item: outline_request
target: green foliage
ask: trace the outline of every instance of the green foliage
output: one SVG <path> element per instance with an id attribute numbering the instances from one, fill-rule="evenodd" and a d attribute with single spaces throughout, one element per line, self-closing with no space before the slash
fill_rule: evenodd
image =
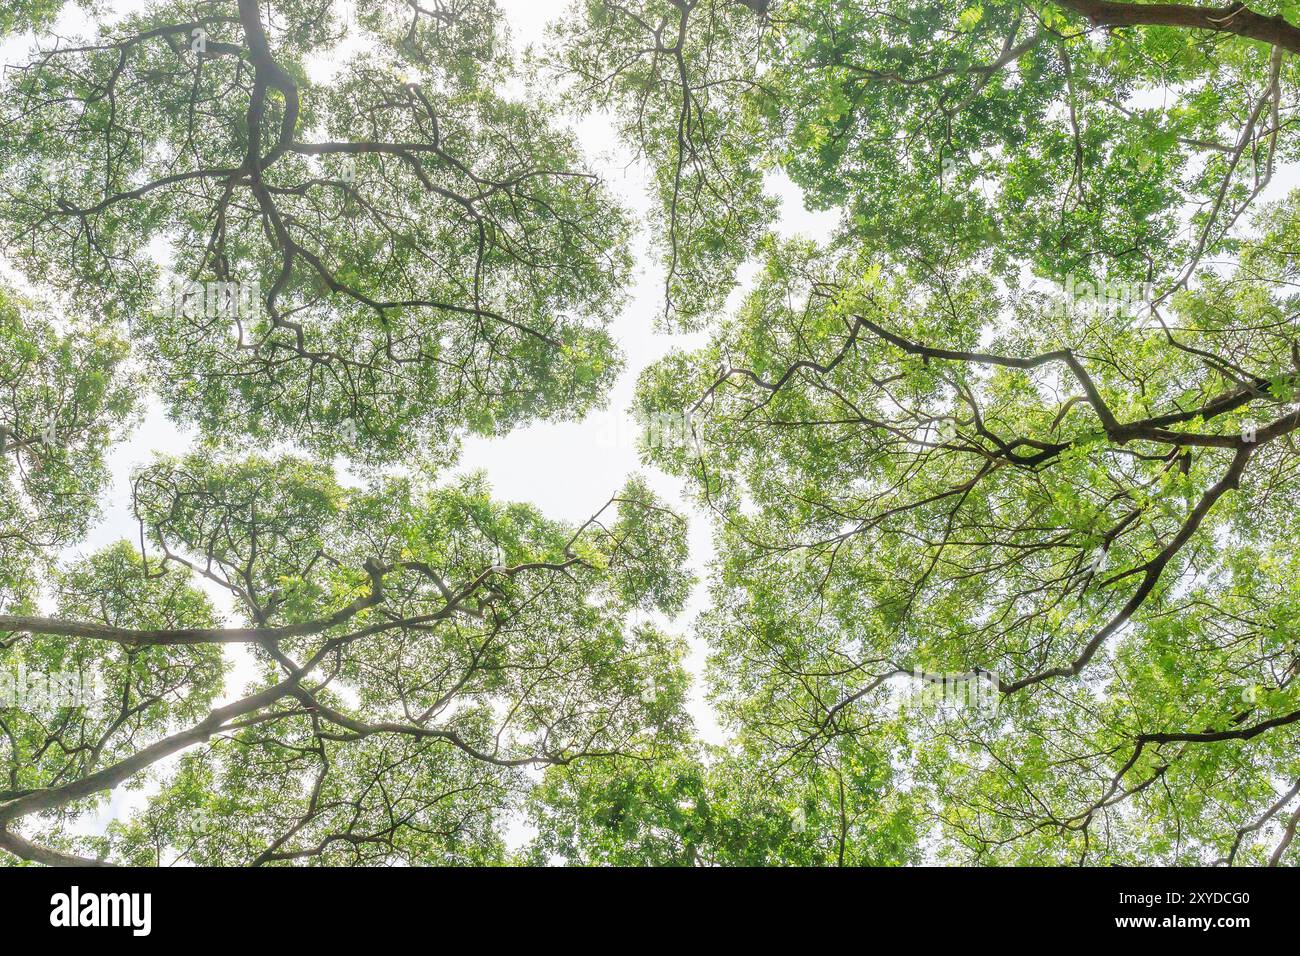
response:
<path id="1" fill-rule="evenodd" d="M 98 498 L 107 480 L 106 456 L 111 442 L 120 437 L 133 416 L 136 403 L 135 384 L 125 366 L 127 347 L 122 340 L 87 321 L 57 325 L 44 309 L 0 287 L 0 610 L 21 607 L 33 598 L 34 575 L 48 567 L 57 550 L 81 539 L 98 513 Z"/>
<path id="2" fill-rule="evenodd" d="M 369 46 L 327 82 L 311 81 L 307 67 L 336 46 L 342 27 L 337 9 L 317 17 L 314 4 L 281 4 L 266 29 L 272 63 L 261 68 L 234 1 L 200 4 L 153 3 L 82 45 L 62 43 L 17 72 L 7 90 L 0 180 L 6 252 L 25 273 L 114 320 L 130 321 L 144 360 L 172 416 L 212 437 L 296 442 L 315 451 L 377 462 L 397 461 L 417 450 L 431 460 L 449 460 L 459 433 L 500 434 L 527 420 L 577 417 L 597 403 L 621 364 L 605 326 L 617 310 L 629 265 L 626 221 L 546 105 L 507 98 L 498 89 L 519 78 L 492 3 L 471 3 L 445 27 L 399 3 L 374 4 L 357 26 Z M 234 305 L 224 309 L 221 288 L 239 291 Z"/>
<path id="3" fill-rule="evenodd" d="M 341 5 L 322 0 L 154 0 L 123 16 L 90 3 L 87 37 L 50 37 L 61 3 L 35 0 L 0 11 L 0 37 L 35 30 L 39 45 L 4 77 L 0 125 L 0 249 L 24 295 L 0 290 L 0 773 L 0 847 L 26 862 L 239 865 L 958 865 L 1295 863 L 1300 793 L 1300 446 L 1300 192 L 1264 204 L 1281 170 L 1300 159 L 1294 5 L 1264 0 L 1220 19 L 1185 5 L 969 0 L 577 0 L 537 53 L 519 61 L 492 0 Z M 686 521 L 634 476 L 580 525 L 494 499 L 483 475 L 448 476 L 462 438 L 580 417 L 603 404 L 624 363 L 610 331 L 632 276 L 633 222 L 583 160 L 569 121 L 606 118 L 644 166 L 668 326 L 701 334 L 643 371 L 634 400 L 646 463 L 678 481 L 711 528 L 716 552 L 694 633 L 708 660 L 703 686 L 726 740 L 706 747 L 692 723 L 686 642 L 672 631 L 691 594 Z M 124 432 L 147 406 L 196 436 L 190 451 L 137 466 L 130 483 L 137 538 L 90 549 Z M 772 184 L 784 180 L 839 223 L 827 236 L 779 238 Z M 92 834 L 88 815 L 127 790 L 132 811 Z M 90 700 L 36 699 L 66 679 L 95 692 Z M 536 833 L 522 850 L 506 838 L 524 812 Z"/>

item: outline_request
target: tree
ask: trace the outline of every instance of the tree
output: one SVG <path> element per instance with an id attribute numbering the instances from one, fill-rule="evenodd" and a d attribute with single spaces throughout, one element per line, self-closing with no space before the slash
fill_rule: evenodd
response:
<path id="1" fill-rule="evenodd" d="M 7 81 L 0 168 L 4 253 L 31 291 L 1 301 L 0 667 L 44 677 L 23 707 L 1 709 L 0 847 L 17 859 L 50 863 L 531 863 L 711 865 L 1295 863 L 1300 810 L 1299 297 L 1300 193 L 1278 194 L 1279 171 L 1299 158 L 1295 10 L 1272 0 L 1218 7 L 1104 0 L 577 0 L 537 57 L 516 63 L 498 10 L 487 0 L 382 0 L 347 23 L 331 0 L 157 2 L 73 42 L 51 37 Z M 650 168 L 651 228 L 664 271 L 664 326 L 700 330 L 702 342 L 645 370 L 634 403 L 646 426 L 683 421 L 689 434 L 645 443 L 646 462 L 684 481 L 718 544 L 698 633 L 709 646 L 708 693 L 730 737 L 705 746 L 687 718 L 683 645 L 653 615 L 680 613 L 689 593 L 683 521 L 635 478 L 575 527 L 491 498 L 483 478 L 448 479 L 460 436 L 583 415 L 601 403 L 622 362 L 606 326 L 624 301 L 633 222 L 584 166 L 565 113 L 605 111 Z M 149 395 L 200 439 L 193 452 L 138 468 L 131 486 L 140 539 L 70 560 L 102 501 L 108 458 Z M 840 225 L 815 240 L 780 236 L 770 178 L 784 176 Z M 94 836 L 77 822 L 117 786 L 148 787 L 138 811 Z M 19 4 L 0 30 L 47 29 L 56 4 Z M 520 854 L 508 849 L 504 825 L 525 809 L 538 833 Z M 558 95 L 508 96 L 538 68 Z M 229 647 L 243 647 L 252 675 L 233 674 Z M 99 706 L 67 706 L 90 687 Z"/>
<path id="2" fill-rule="evenodd" d="M 642 415 L 688 414 L 692 440 L 650 448 L 653 463 L 687 479 L 714 520 L 719 556 L 702 630 L 712 649 L 712 697 L 773 788 L 804 782 L 831 804 L 837 785 L 824 768 L 848 768 L 865 749 L 889 753 L 902 736 L 897 787 L 921 808 L 943 858 L 984 862 L 1283 862 L 1299 822 L 1295 513 L 1300 346 L 1292 253 L 1299 195 L 1261 209 L 1258 201 L 1280 164 L 1295 157 L 1297 27 L 1273 10 L 1114 3 L 774 3 L 592 2 L 561 42 L 562 59 L 585 78 L 605 22 L 620 22 L 619 47 L 599 60 L 624 83 L 625 130 L 658 165 L 660 181 L 685 169 L 714 183 L 712 203 L 748 195 L 702 158 L 743 153 L 748 177 L 777 166 L 802 188 L 810 206 L 841 211 L 838 233 L 821 243 L 765 237 L 757 219 L 745 241 L 759 253 L 759 277 L 733 316 L 712 321 L 708 346 L 669 357 L 644 375 L 638 400 Z M 691 226 L 697 211 L 666 202 L 659 230 L 670 261 L 711 236 Z M 724 58 L 743 35 L 748 55 Z"/>
<path id="3" fill-rule="evenodd" d="M 518 769 L 599 754 L 648 754 L 685 730 L 677 703 L 682 692 L 678 643 L 649 625 L 628 626 L 629 611 L 679 607 L 684 595 L 678 522 L 634 483 L 576 530 L 546 521 L 530 507 L 495 505 L 479 479 L 448 486 L 403 478 L 352 490 L 337 485 L 328 469 L 297 458 L 214 460 L 206 455 L 158 462 L 135 477 L 135 505 L 149 550 L 143 557 L 126 542 L 55 574 L 56 614 L 0 617 L 7 665 L 19 659 L 31 670 L 71 672 L 95 688 L 90 706 L 29 708 L 6 714 L 9 778 L 0 813 L 7 828 L 34 814 L 49 820 L 47 840 L 34 846 L 12 831 L 3 834 L 5 848 L 28 859 L 58 863 L 63 843 L 85 843 L 135 862 L 264 863 L 283 859 L 349 863 L 494 859 L 501 849 L 494 823 L 523 785 Z M 101 793 L 182 752 L 184 757 L 142 815 L 116 827 L 105 841 L 75 840 L 60 831 Z M 258 679 L 226 700 L 222 644 L 247 645 L 258 665 Z M 200 577 L 229 594 L 248 626 L 220 626 L 210 600 L 194 587 Z"/>
<path id="4" fill-rule="evenodd" d="M 516 74 L 499 13 L 491 3 L 374 4 L 348 34 L 365 45 L 328 82 L 311 80 L 307 63 L 336 46 L 345 29 L 336 4 L 306 3 L 244 3 L 154 4 L 84 42 L 53 41 L 16 73 L 8 87 L 0 194 L 4 196 L 7 253 L 18 265 L 86 312 L 128 322 L 172 416 L 211 435 L 294 441 L 314 451 L 385 463 L 415 453 L 446 460 L 463 428 L 491 435 L 532 419 L 577 417 L 597 403 L 620 363 L 604 327 L 617 307 L 627 267 L 626 222 L 543 105 L 508 100 L 498 90 Z"/>
<path id="5" fill-rule="evenodd" d="M 44 307 L 7 293 L 0 303 L 0 480 L 0 666 L 6 678 L 0 718 L 0 845 L 11 862 L 205 864 L 501 862 L 504 826 L 530 784 L 525 769 L 614 754 L 648 758 L 687 733 L 680 642 L 651 623 L 650 614 L 679 611 L 688 590 L 681 521 L 635 478 L 577 527 L 549 521 L 530 507 L 493 502 L 482 478 L 441 478 L 464 431 L 494 434 L 535 419 L 579 416 L 600 401 L 621 360 L 604 327 L 618 306 L 629 260 L 626 221 L 547 106 L 500 92 L 518 74 L 498 11 L 490 2 L 373 4 L 351 25 L 332 4 L 157 3 L 73 41 L 52 37 L 6 84 L 1 215 L 8 260 L 71 321 L 47 321 Z M 107 483 L 106 459 L 149 393 L 201 440 L 194 453 L 138 468 L 131 489 L 140 536 L 74 560 L 65 551 L 83 540 Z M 96 836 L 77 823 L 117 787 L 147 788 L 140 809 Z M 365 44 L 332 78 L 314 80 L 308 66 L 346 36 Z M 19 9 L 18 25 L 47 24 L 53 4 Z M 231 673 L 230 646 L 243 647 L 250 676 Z M 330 458 L 347 455 L 353 478 L 341 482 Z"/>
<path id="6" fill-rule="evenodd" d="M 0 288 L 0 388 L 5 396 L 0 409 L 0 524 L 0 598 L 6 606 L 25 605 L 34 599 L 40 576 L 58 550 L 77 542 L 88 530 L 107 476 L 105 458 L 109 445 L 135 412 L 134 383 L 123 367 L 128 346 L 115 335 L 82 322 L 60 331 L 45 309 Z"/>

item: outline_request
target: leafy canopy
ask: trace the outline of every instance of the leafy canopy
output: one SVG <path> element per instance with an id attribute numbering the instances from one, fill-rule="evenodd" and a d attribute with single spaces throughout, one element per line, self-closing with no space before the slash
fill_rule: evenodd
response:
<path id="1" fill-rule="evenodd" d="M 1300 621 L 1298 236 L 1300 196 L 1279 194 L 1280 173 L 1295 162 L 1299 30 L 1293 5 L 1263 0 L 1231 9 L 1102 0 L 579 0 L 532 59 L 516 62 L 500 13 L 489 0 L 377 1 L 349 20 L 331 0 L 155 2 L 70 40 L 48 36 L 5 81 L 0 186 L 4 256 L 33 293 L 0 298 L 0 667 L 73 676 L 102 695 L 94 708 L 51 702 L 0 709 L 0 848 L 33 862 L 762 864 L 1293 863 L 1300 812 Z M 687 718 L 683 643 L 663 623 L 687 604 L 685 523 L 635 478 L 578 525 L 493 500 L 481 478 L 443 478 L 461 436 L 580 416 L 601 404 L 622 364 L 608 328 L 630 279 L 632 221 L 584 165 L 565 112 L 600 114 L 646 164 L 666 323 L 704 334 L 643 372 L 634 405 L 646 424 L 684 420 L 687 434 L 646 441 L 645 461 L 679 479 L 713 531 L 717 551 L 696 633 L 709 648 L 707 690 L 729 739 L 706 747 Z M 191 453 L 138 467 L 130 489 L 140 540 L 72 558 L 102 506 L 114 443 L 151 398 L 201 439 Z M 839 225 L 814 239 L 780 238 L 772 182 L 786 178 Z M 138 811 L 91 836 L 82 819 L 120 786 L 143 788 Z M 49 27 L 58 5 L 36 1 L 0 14 L 0 34 Z M 512 854 L 504 831 L 524 809 L 537 836 Z"/>

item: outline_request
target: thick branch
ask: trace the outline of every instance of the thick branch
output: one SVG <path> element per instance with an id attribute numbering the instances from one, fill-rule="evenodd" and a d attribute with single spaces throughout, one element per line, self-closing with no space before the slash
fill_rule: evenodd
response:
<path id="1" fill-rule="evenodd" d="M 104 861 L 67 854 L 32 843 L 19 835 L 0 828 L 0 848 L 24 860 L 54 867 L 110 867 L 114 865 Z"/>
<path id="2" fill-rule="evenodd" d="M 1216 33 L 1226 33 L 1270 44 L 1300 54 L 1300 29 L 1280 16 L 1270 17 L 1253 12 L 1240 3 L 1234 3 L 1222 8 L 1162 3 L 1129 3 L 1106 0 L 1056 0 L 1058 5 L 1087 17 L 1093 25 L 1102 27 L 1163 26 L 1200 29 Z"/>

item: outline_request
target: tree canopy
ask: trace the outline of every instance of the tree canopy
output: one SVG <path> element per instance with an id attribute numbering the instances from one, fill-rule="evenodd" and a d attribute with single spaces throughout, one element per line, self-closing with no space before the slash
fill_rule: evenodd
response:
<path id="1" fill-rule="evenodd" d="M 5 76 L 0 144 L 0 249 L 11 274 L 0 308 L 0 669 L 44 677 L 45 702 L 0 706 L 0 848 L 20 862 L 214 865 L 557 862 L 624 865 L 1295 864 L 1300 810 L 1300 193 L 1281 188 L 1299 160 L 1300 10 L 1273 0 L 1217 7 L 1103 0 L 579 0 L 521 57 L 492 0 L 381 0 L 352 7 L 330 0 L 151 0 L 127 16 L 90 12 L 84 37 L 52 32 L 60 4 L 38 0 L 0 14 L 0 34 L 35 31 L 34 52 Z M 626 305 L 640 228 L 657 249 L 660 328 L 702 334 L 641 373 L 633 406 L 649 432 L 643 463 L 676 479 L 715 542 L 702 613 L 688 621 L 687 519 L 633 475 L 579 525 L 494 499 L 482 476 L 452 477 L 461 438 L 584 416 L 603 405 L 625 362 L 609 326 Z M 152 401 L 197 439 L 192 451 L 139 464 L 130 487 L 137 537 L 85 555 L 77 550 L 104 507 L 110 460 Z M 591 169 L 573 119 L 604 117 L 646 170 L 649 218 L 641 224 Z M 704 686 L 728 739 L 704 743 L 688 710 L 687 631 L 710 649 Z M 782 231 L 774 177 L 837 220 L 829 234 L 794 238 Z M 94 834 L 84 820 L 118 787 L 142 789 L 137 809 Z M 653 438 L 665 417 L 687 423 L 682 441 Z M 522 812 L 536 831 L 521 848 L 507 834 Z M 70 677 L 87 702 L 56 699 Z M 257 673 L 236 678 L 233 647 Z"/>

